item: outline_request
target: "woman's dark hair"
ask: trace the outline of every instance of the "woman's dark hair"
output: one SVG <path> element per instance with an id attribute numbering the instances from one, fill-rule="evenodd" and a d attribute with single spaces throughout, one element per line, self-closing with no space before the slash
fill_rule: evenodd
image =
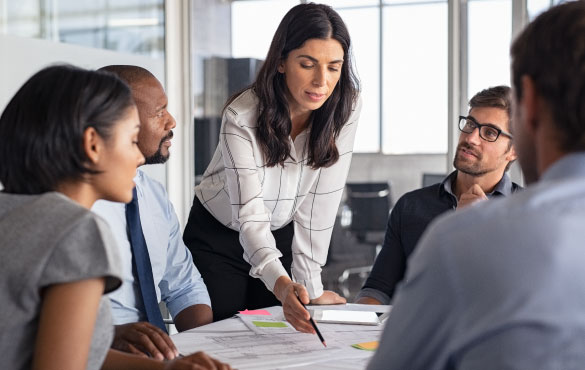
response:
<path id="1" fill-rule="evenodd" d="M 46 68 L 33 75 L 18 91 L 8 104 L 0 117 L 0 180 L 6 193 L 36 194 L 55 190 L 57 186 L 65 180 L 77 180 L 96 172 L 88 167 L 89 160 L 84 149 L 83 140 L 84 131 L 92 126 L 102 138 L 108 139 L 117 120 L 123 118 L 128 108 L 134 104 L 130 90 L 126 84 L 112 74 L 105 72 L 90 71 L 67 65 L 59 65 Z"/>
<path id="2" fill-rule="evenodd" d="M 353 70 L 350 39 L 348 31 L 341 17 L 328 5 L 310 3 L 295 6 L 285 15 L 277 29 L 264 63 L 251 87 L 259 99 L 259 110 L 257 138 L 266 160 L 267 166 L 283 165 L 290 154 L 290 144 L 289 137 L 292 127 L 287 99 L 287 87 L 284 75 L 277 70 L 279 65 L 292 50 L 300 48 L 308 39 L 325 39 L 332 38 L 340 43 L 344 52 L 344 60 L 340 73 L 340 78 L 332 94 L 323 105 L 312 113 L 311 117 L 307 164 L 313 168 L 328 167 L 338 160 L 339 154 L 335 141 L 344 125 L 348 121 L 357 98 L 359 87 L 359 81 Z M 238 93 L 227 102 L 233 101 Z"/>

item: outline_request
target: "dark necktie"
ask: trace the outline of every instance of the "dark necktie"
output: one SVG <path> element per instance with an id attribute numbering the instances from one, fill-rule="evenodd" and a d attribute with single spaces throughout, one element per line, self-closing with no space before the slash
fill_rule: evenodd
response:
<path id="1" fill-rule="evenodd" d="M 158 304 L 153 277 L 152 268 L 146 243 L 141 225 L 136 189 L 134 187 L 132 201 L 126 205 L 126 218 L 128 230 L 128 234 L 132 252 L 132 266 L 134 276 L 138 281 L 143 302 L 148 322 L 160 328 L 166 332 L 166 330 Z"/>

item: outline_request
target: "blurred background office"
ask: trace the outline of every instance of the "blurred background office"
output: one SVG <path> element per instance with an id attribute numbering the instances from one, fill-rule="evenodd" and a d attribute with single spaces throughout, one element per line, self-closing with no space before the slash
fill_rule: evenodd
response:
<path id="1" fill-rule="evenodd" d="M 333 6 L 346 22 L 352 38 L 355 61 L 362 85 L 363 107 L 348 182 L 355 184 L 353 193 L 341 207 L 331 246 L 330 262 L 324 275 L 331 288 L 341 290 L 350 298 L 361 281 L 346 277 L 340 286 L 338 277 L 346 269 L 371 264 L 376 245 L 380 243 L 385 220 L 366 220 L 374 213 L 363 212 L 364 204 L 379 204 L 390 209 L 392 202 L 406 192 L 422 186 L 424 175 L 432 181 L 449 172 L 458 136 L 458 116 L 467 112 L 467 98 L 486 87 L 509 83 L 509 45 L 514 36 L 534 17 L 559 1 L 550 0 L 325 0 L 320 2 Z M 168 165 L 150 166 L 147 172 L 165 184 L 183 226 L 186 221 L 193 196 L 193 189 L 209 162 L 218 138 L 221 110 L 228 96 L 251 83 L 260 66 L 279 22 L 287 11 L 301 0 L 0 0 L 0 110 L 19 87 L 34 72 L 52 62 L 66 62 L 89 68 L 97 68 L 106 64 L 137 64 L 149 69 L 164 83 L 169 97 L 169 109 L 178 120 Z M 521 181 L 521 175 L 516 164 L 510 172 L 514 180 Z M 382 202 L 364 203 L 363 198 L 384 198 Z M 362 222 L 355 222 L 357 214 Z"/>

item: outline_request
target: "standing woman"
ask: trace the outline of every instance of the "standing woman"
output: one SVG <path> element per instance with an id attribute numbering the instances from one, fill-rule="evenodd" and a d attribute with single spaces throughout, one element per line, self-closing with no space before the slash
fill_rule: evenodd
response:
<path id="1" fill-rule="evenodd" d="M 113 334 L 108 299 L 103 295 L 121 286 L 121 281 L 115 242 L 105 222 L 89 210 L 97 198 L 126 203 L 131 201 L 136 169 L 145 160 L 136 144 L 140 123 L 130 90 L 125 83 L 109 73 L 89 71 L 69 66 L 54 66 L 43 69 L 28 80 L 10 101 L 0 118 L 0 181 L 4 188 L 0 193 L 0 357 L 4 369 L 57 369 L 62 370 L 111 368 L 148 369 L 178 368 L 180 361 L 196 362 L 206 368 L 229 368 L 218 363 L 209 365 L 212 360 L 200 353 L 167 363 L 109 350 Z"/>
<path id="2" fill-rule="evenodd" d="M 330 6 L 310 3 L 295 6 L 283 18 L 272 41 L 268 54 L 255 82 L 246 90 L 230 98 L 224 110 L 219 144 L 201 182 L 195 189 L 196 194 L 184 235 L 184 241 L 191 251 L 210 293 L 215 320 L 226 318 L 240 310 L 282 304 L 286 318 L 300 331 L 315 332 L 308 322 L 309 314 L 299 303 L 297 296 L 305 303 L 325 304 L 344 303 L 345 299 L 331 291 L 324 291 L 321 279 L 321 267 L 325 263 L 333 226 L 349 168 L 360 109 L 358 81 L 353 71 L 348 30 L 340 17 Z"/>

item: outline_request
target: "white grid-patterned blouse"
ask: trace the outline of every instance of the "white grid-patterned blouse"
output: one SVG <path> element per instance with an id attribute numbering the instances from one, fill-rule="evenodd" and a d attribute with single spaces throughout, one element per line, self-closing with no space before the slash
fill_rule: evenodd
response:
<path id="1" fill-rule="evenodd" d="M 271 230 L 278 230 L 294 220 L 294 237 L 292 245 L 293 261 L 291 268 L 292 279 L 306 286 L 311 299 L 322 296 L 321 268 L 325 263 L 333 227 L 350 165 L 355 135 L 361 107 L 361 98 L 357 103 L 348 121 L 344 126 L 336 142 L 340 157 L 335 164 L 327 168 L 313 169 L 307 165 L 307 145 L 310 127 L 299 134 L 291 144 L 290 158 L 285 161 L 285 166 L 267 167 L 261 150 L 256 138 L 258 99 L 250 89 L 239 96 L 225 109 L 218 146 L 201 182 L 196 188 L 196 196 L 211 214 L 224 225 L 240 233 L 240 242 L 243 247 L 243 257 L 251 266 L 250 275 L 261 279 L 270 291 L 280 276 L 289 276 L 279 260 L 282 255 L 276 247 Z"/>

